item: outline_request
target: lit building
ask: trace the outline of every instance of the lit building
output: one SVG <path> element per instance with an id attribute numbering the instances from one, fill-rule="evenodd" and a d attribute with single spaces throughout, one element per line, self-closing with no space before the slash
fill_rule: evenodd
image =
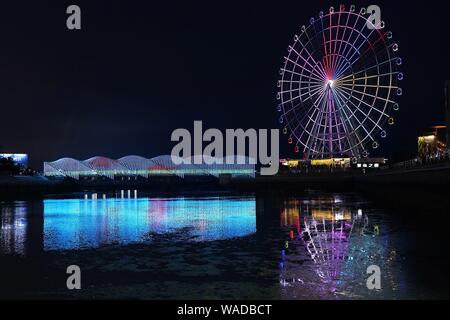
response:
<path id="1" fill-rule="evenodd" d="M 332 159 L 323 159 L 311 160 L 311 164 L 313 167 L 318 166 L 324 167 L 341 168 L 346 168 L 350 167 L 351 163 L 351 159 L 349 158 L 334 158 Z"/>
<path id="2" fill-rule="evenodd" d="M 425 133 L 418 137 L 418 156 L 423 159 L 428 157 L 432 157 L 437 156 L 445 152 L 446 150 L 445 136 L 447 131 L 447 126 L 436 126 L 431 128 Z"/>
<path id="3" fill-rule="evenodd" d="M 384 158 L 363 158 L 359 159 L 343 158 L 335 158 L 331 159 L 302 160 L 281 159 L 280 162 L 281 168 L 292 173 L 292 169 L 296 169 L 309 168 L 313 170 L 322 168 L 331 169 L 348 170 L 352 168 L 365 170 L 378 169 L 384 166 L 388 163 L 388 160 Z"/>
<path id="4" fill-rule="evenodd" d="M 68 177 L 77 180 L 87 178 L 105 177 L 111 179 L 127 177 L 137 177 L 148 178 L 162 176 L 172 176 L 182 178 L 191 176 L 196 177 L 213 177 L 218 178 L 222 176 L 230 176 L 234 178 L 255 178 L 255 163 L 248 158 L 239 156 L 227 157 L 222 159 L 210 158 L 199 161 L 194 161 L 200 159 L 192 158 L 186 159 L 185 164 L 176 164 L 170 155 L 164 155 L 149 159 L 138 156 L 127 156 L 116 160 L 98 156 L 82 161 L 70 158 L 63 158 L 53 162 L 44 162 L 44 176 L 49 177 L 57 177 L 61 178 Z M 175 159 L 177 163 L 181 163 L 181 158 Z"/>
<path id="5" fill-rule="evenodd" d="M 309 164 L 309 161 L 301 160 L 283 159 L 280 159 L 280 164 L 282 167 L 295 168 L 299 167 L 302 164 L 308 162 Z"/>
<path id="6" fill-rule="evenodd" d="M 28 156 L 27 154 L 7 153 L 3 153 L 1 154 L 0 155 L 0 159 L 9 158 L 13 160 L 16 164 L 21 166 L 23 168 L 27 168 L 28 166 Z"/>
<path id="7" fill-rule="evenodd" d="M 281 166 L 286 168 L 293 169 L 303 167 L 318 167 L 341 168 L 349 168 L 351 165 L 351 158 L 333 158 L 331 159 L 327 159 L 305 160 L 282 159 L 280 161 Z"/>
<path id="8" fill-rule="evenodd" d="M 351 158 L 334 158 L 332 159 L 327 159 L 305 160 L 282 159 L 280 161 L 281 166 L 292 168 L 296 168 L 300 166 L 305 166 L 320 167 L 324 166 L 329 167 L 342 167 L 340 168 L 350 167 Z"/>

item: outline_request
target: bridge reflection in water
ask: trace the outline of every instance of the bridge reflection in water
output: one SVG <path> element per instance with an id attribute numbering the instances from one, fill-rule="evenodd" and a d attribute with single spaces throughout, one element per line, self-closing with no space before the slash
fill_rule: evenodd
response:
<path id="1" fill-rule="evenodd" d="M 142 198 L 136 199 L 78 200 L 44 200 L 44 250 L 51 250 L 70 249 L 88 247 L 97 247 L 101 245 L 115 243 L 126 244 L 147 241 L 151 241 L 153 237 L 165 234 L 172 234 L 171 240 L 211 241 L 245 236 L 256 232 L 256 221 L 255 202 L 254 198 L 243 199 L 223 198 L 191 199 L 184 198 L 166 199 L 157 199 Z"/>
<path id="2" fill-rule="evenodd" d="M 216 197 L 212 198 L 186 198 L 88 199 L 49 199 L 37 202 L 17 202 L 1 207 L 1 253 L 11 255 L 27 255 L 52 250 L 66 250 L 95 248 L 105 245 L 118 244 L 123 245 L 135 243 L 150 242 L 156 238 L 167 237 L 166 241 L 214 241 L 246 236 L 256 232 L 256 203 L 254 197 Z"/>

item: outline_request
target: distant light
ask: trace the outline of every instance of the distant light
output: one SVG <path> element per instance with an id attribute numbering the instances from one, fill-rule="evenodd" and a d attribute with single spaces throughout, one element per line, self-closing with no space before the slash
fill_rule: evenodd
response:
<path id="1" fill-rule="evenodd" d="M 429 135 L 427 136 L 422 136 L 418 137 L 419 141 L 422 142 L 433 142 L 436 138 L 436 136 L 434 135 Z"/>
<path id="2" fill-rule="evenodd" d="M 24 167 L 27 167 L 28 165 L 28 154 L 14 153 L 0 153 L 0 159 L 5 158 L 10 158 L 16 163 Z"/>
<path id="3" fill-rule="evenodd" d="M 358 217 L 362 217 L 363 213 L 364 212 L 360 209 L 358 209 Z"/>

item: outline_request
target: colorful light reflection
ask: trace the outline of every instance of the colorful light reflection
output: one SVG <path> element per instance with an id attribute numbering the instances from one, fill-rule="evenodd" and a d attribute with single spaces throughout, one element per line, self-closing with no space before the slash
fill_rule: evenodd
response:
<path id="1" fill-rule="evenodd" d="M 218 198 L 196 199 L 192 198 L 158 199 L 141 198 L 137 199 L 112 199 L 90 200 L 77 199 L 69 200 L 44 200 L 44 250 L 63 250 L 93 248 L 110 244 L 126 244 L 150 241 L 155 237 L 163 235 L 169 235 L 173 241 L 181 240 L 196 241 L 213 241 L 246 236 L 256 232 L 256 207 L 255 198 Z"/>
<path id="2" fill-rule="evenodd" d="M 339 201 L 333 196 L 307 200 L 291 199 L 286 201 L 280 215 L 281 226 L 289 232 L 289 251 L 283 246 L 280 260 L 280 281 L 282 296 L 291 299 L 305 298 L 310 299 L 325 299 L 369 297 L 372 292 L 368 291 L 365 284 L 366 276 L 366 268 L 371 265 L 378 265 L 385 271 L 382 277 L 383 293 L 396 298 L 400 276 L 393 272 L 394 259 L 390 259 L 391 252 L 396 252 L 395 248 L 389 249 L 389 235 L 376 233 L 375 225 L 361 209 L 345 201 Z M 296 238 L 292 237 L 293 230 L 298 231 Z M 374 292 L 373 298 L 378 294 Z"/>

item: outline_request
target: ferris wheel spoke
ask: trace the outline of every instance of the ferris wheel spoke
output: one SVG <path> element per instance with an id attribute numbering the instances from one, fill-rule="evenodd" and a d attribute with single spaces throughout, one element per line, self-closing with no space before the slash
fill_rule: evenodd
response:
<path id="1" fill-rule="evenodd" d="M 336 78 L 339 79 L 344 73 L 353 68 L 353 64 L 347 59 L 349 58 L 344 58 L 341 63 L 338 67 L 336 71 Z M 356 51 L 354 52 L 360 54 L 359 51 Z"/>
<path id="2" fill-rule="evenodd" d="M 356 84 L 354 83 L 350 85 L 351 84 L 346 84 L 342 83 L 341 86 L 346 88 L 351 87 L 351 88 L 358 87 L 376 88 L 385 89 L 398 89 L 398 86 L 392 86 L 376 85 L 360 84 Z M 383 99 L 378 97 L 377 99 Z M 394 101 L 389 101 L 392 102 Z"/>
<path id="3" fill-rule="evenodd" d="M 351 61 L 355 53 L 353 55 L 349 60 L 351 65 L 353 65 L 359 60 L 363 60 L 363 59 L 368 53 L 373 52 L 375 57 L 377 56 L 377 52 L 375 52 L 374 48 L 377 43 L 381 40 L 384 40 L 384 36 L 388 33 L 387 32 L 383 34 L 379 33 L 380 36 L 379 36 L 377 40 L 372 43 L 371 44 L 369 39 L 367 39 L 367 41 L 369 44 L 369 46 L 362 54 L 358 55 L 355 61 Z M 341 71 L 338 76 L 339 76 L 345 72 L 346 72 L 348 68 Z M 382 48 L 381 51 L 386 50 L 386 48 Z M 372 33 L 375 29 L 371 31 L 371 35 Z"/>
<path id="4" fill-rule="evenodd" d="M 308 127 L 310 122 L 312 121 L 312 124 L 311 133 L 306 130 L 303 131 L 299 139 L 301 141 L 305 132 L 308 133 L 308 141 L 303 145 L 308 146 L 309 146 L 309 142 L 312 136 L 316 134 L 316 129 L 318 125 L 319 120 L 322 116 L 324 99 L 325 92 L 321 96 L 316 99 L 313 105 L 313 106 L 317 111 L 317 115 L 314 120 L 312 116 L 310 117 L 308 122 L 305 128 L 307 128 Z M 300 121 L 303 122 L 305 118 L 305 117 Z M 321 103 L 318 103 L 320 99 Z"/>
<path id="5" fill-rule="evenodd" d="M 345 97 L 345 94 L 337 90 L 335 90 L 335 94 L 337 98 L 341 100 L 341 105 L 343 108 L 347 108 L 351 115 L 349 118 L 350 121 L 353 118 L 355 118 L 357 122 L 361 125 L 362 124 L 356 113 L 357 112 L 358 112 L 364 117 L 363 120 L 368 115 L 365 113 L 357 106 L 351 101 L 349 97 Z M 348 105 L 348 103 L 351 103 L 354 107 L 356 109 L 352 110 Z M 349 122 L 352 124 L 352 129 L 354 129 L 353 122 Z"/>
<path id="6" fill-rule="evenodd" d="M 353 123 L 352 118 L 355 118 L 356 120 L 359 124 L 361 126 L 362 124 L 358 117 L 357 117 L 355 113 L 358 110 L 353 111 L 348 107 L 346 102 L 344 101 L 344 97 L 342 97 L 335 91 L 334 90 L 334 94 L 335 96 L 337 101 L 338 101 L 342 111 L 346 116 L 347 121 L 350 126 L 351 131 L 348 132 L 355 132 L 360 128 L 358 127 L 355 128 L 355 126 Z M 351 116 L 348 116 L 346 110 L 345 112 L 346 107 Z"/>
<path id="7" fill-rule="evenodd" d="M 339 116 L 339 120 L 338 122 L 337 112 L 335 104 L 335 100 L 331 89 L 329 89 L 329 93 L 328 91 L 330 103 L 332 111 L 333 111 L 335 123 L 336 132 L 338 140 L 339 151 L 342 153 L 341 137 L 339 128 L 340 126 L 340 122 L 342 126 L 342 120 Z M 331 119 L 331 114 L 330 117 Z"/>
<path id="8" fill-rule="evenodd" d="M 334 68 L 334 78 L 337 79 L 339 78 L 338 74 L 339 72 L 337 71 L 345 67 L 347 64 L 351 69 L 350 61 L 349 63 L 348 58 L 342 55 L 339 55 L 338 57 L 338 61 L 335 67 Z M 352 45 L 353 44 L 348 44 L 352 49 L 356 51 L 358 49 Z M 343 41 L 345 42 L 344 39 Z"/>
<path id="9" fill-rule="evenodd" d="M 327 111 L 328 139 L 328 145 L 329 151 L 332 155 L 334 153 L 333 136 L 334 138 L 333 123 L 333 114 L 335 114 L 334 103 L 333 104 L 334 101 L 332 97 L 331 89 L 327 89 Z M 338 132 L 338 130 L 335 131 Z"/>
<path id="10" fill-rule="evenodd" d="M 348 43 L 344 40 L 347 30 L 349 27 L 348 25 L 350 17 L 350 14 L 347 14 L 347 19 L 344 25 L 341 25 L 340 20 L 341 22 L 341 11 L 339 14 L 338 26 L 335 28 L 337 29 L 336 34 L 336 41 L 339 41 L 339 47 L 335 52 L 336 56 L 332 68 L 335 76 L 336 71 L 340 65 L 340 64 L 345 63 L 345 57 L 341 55 L 341 50 L 343 42 L 347 45 L 353 45 Z M 342 37 L 339 38 L 339 32 L 342 28 L 343 30 Z M 334 78 L 336 79 L 336 75 Z"/>
<path id="11" fill-rule="evenodd" d="M 323 80 L 314 75 L 310 70 L 299 64 L 293 61 L 288 58 L 285 59 L 290 62 L 304 71 L 306 71 L 310 74 L 310 78 L 318 82 L 323 81 Z M 284 70 L 292 74 L 300 76 L 305 76 L 303 73 L 301 74 L 292 70 L 286 69 Z"/>
<path id="12" fill-rule="evenodd" d="M 354 89 L 350 89 L 344 86 L 341 86 L 340 88 L 347 91 L 360 93 L 360 94 L 364 96 L 368 96 L 375 99 L 376 100 L 381 100 L 388 103 L 395 103 L 395 101 L 381 97 L 370 94 L 359 90 Z M 381 113 L 386 116 L 388 117 L 390 116 L 383 112 L 382 112 L 374 107 L 372 105 L 371 107 L 373 108 Z M 358 100 L 364 102 L 366 105 L 371 106 L 368 104 L 362 100 Z M 363 86 L 366 87 L 368 87 L 368 85 Z M 376 85 L 375 87 L 377 87 Z M 356 100 L 356 97 L 355 98 Z"/>
<path id="13" fill-rule="evenodd" d="M 321 106 L 322 107 L 318 108 L 318 112 L 317 116 L 313 122 L 313 126 L 311 131 L 312 133 L 313 134 L 309 134 L 308 139 L 306 145 L 308 149 L 311 149 L 312 147 L 310 143 L 311 143 L 315 142 L 311 140 L 312 136 L 317 137 L 317 135 L 319 128 L 319 122 L 323 116 L 323 111 L 325 107 L 325 101 L 324 96 L 325 98 L 325 92 L 322 96 Z"/>
<path id="14" fill-rule="evenodd" d="M 318 80 L 320 81 L 323 74 L 321 74 L 321 70 L 319 69 L 315 69 L 301 54 L 296 51 L 295 50 L 294 48 L 290 47 L 292 51 L 294 51 L 297 56 L 297 57 L 296 61 L 291 60 L 293 59 L 286 58 L 290 60 L 287 60 L 291 62 L 295 65 L 301 67 L 298 62 L 298 58 L 301 58 L 311 69 L 306 68 L 306 67 L 302 69 L 307 71 L 311 74 L 316 76 L 316 79 L 320 79 Z"/>
<path id="15" fill-rule="evenodd" d="M 366 128 L 363 123 L 365 121 L 361 122 L 357 116 L 353 117 L 355 118 L 359 125 L 354 132 L 355 132 L 355 135 L 358 132 L 359 128 L 362 128 L 366 133 L 369 138 L 373 141 L 374 141 L 374 139 Z M 368 116 L 358 108 L 354 103 L 349 100 L 349 101 L 359 112 L 365 116 Z M 341 94 L 337 91 L 336 90 L 337 95 L 339 95 Z M 361 145 L 363 142 L 364 141 L 361 141 Z M 350 110 L 348 106 L 346 107 Z M 359 140 L 360 140 L 359 136 L 358 139 Z M 372 118 L 371 120 L 373 121 Z M 370 117 L 369 118 L 370 120 Z"/>
<path id="16" fill-rule="evenodd" d="M 383 40 L 383 43 L 388 32 L 382 33 L 379 30 L 378 33 L 379 37 L 372 43 L 369 41 L 369 46 L 355 61 L 356 63 L 356 60 L 360 60 L 365 57 L 367 53 L 374 52 L 374 53 L 375 56 L 379 54 L 380 52 L 390 48 L 390 46 L 384 46 L 379 49 L 380 50 L 375 51 L 375 48 L 379 41 Z"/>
<path id="17" fill-rule="evenodd" d="M 282 83 L 289 83 L 291 84 L 297 81 L 293 80 L 293 77 L 296 76 L 302 79 L 302 78 L 309 79 L 306 83 L 317 84 L 324 82 L 321 80 L 317 80 L 311 77 L 309 77 L 305 75 L 302 73 L 295 72 L 295 71 L 283 68 L 281 69 L 284 72 L 282 73 L 287 73 L 291 74 L 291 80 L 284 80 L 284 78 L 283 77 Z"/>
<path id="18" fill-rule="evenodd" d="M 358 28 L 354 27 L 353 31 L 357 33 L 356 34 L 355 38 L 351 41 L 354 45 L 352 46 L 357 47 L 357 50 L 353 52 L 352 56 L 351 56 L 347 59 L 350 60 L 352 59 L 350 57 L 353 57 L 356 51 L 359 52 L 361 48 L 366 42 L 369 38 L 364 35 L 363 31 L 366 30 L 366 26 L 365 21 L 367 20 L 363 20 L 363 24 L 362 26 Z M 347 57 L 347 56 L 351 51 L 349 50 L 348 52 L 343 55 Z M 350 36 L 348 40 L 347 38 L 347 43 L 350 43 L 351 38 Z M 351 48 L 349 46 L 346 48 L 350 49 Z M 358 46 L 359 41 L 361 41 L 361 42 Z M 370 31 L 373 32 L 373 31 L 374 30 Z"/>
<path id="19" fill-rule="evenodd" d="M 323 120 L 323 125 L 322 142 L 322 154 L 325 154 L 326 139 L 327 133 L 328 124 L 327 117 L 327 113 L 325 110 L 323 113 L 323 119 L 321 119 L 321 124 Z M 328 105 L 327 101 L 325 101 L 325 107 L 329 106 Z"/>
<path id="20" fill-rule="evenodd" d="M 316 62 L 312 56 L 309 52 L 306 47 L 303 47 L 300 53 L 295 50 L 296 49 L 291 46 L 289 46 L 290 49 L 295 52 L 298 56 L 299 57 L 312 68 L 313 72 L 315 69 L 315 67 L 308 62 L 309 59 L 314 60 L 312 61 Z M 325 78 L 326 78 L 326 76 L 323 68 L 320 63 L 319 65 L 318 73 L 316 73 L 310 72 L 312 73 L 319 77 L 322 76 Z M 308 60 L 307 60 L 302 56 L 301 52 L 302 52 L 305 51 L 308 55 Z"/>
<path id="21" fill-rule="evenodd" d="M 370 111 L 366 113 L 365 113 L 354 103 L 349 98 L 348 102 L 352 104 L 361 114 L 365 116 L 365 119 L 369 119 L 378 129 L 382 130 L 382 127 L 370 117 Z M 362 100 L 355 98 L 355 99 L 361 103 L 366 104 L 370 109 L 368 110 L 375 110 L 382 114 L 382 115 L 386 115 L 385 113 L 379 110 L 368 104 Z M 340 94 L 339 90 L 336 90 L 337 93 Z M 374 140 L 372 137 L 370 138 L 373 140 Z M 364 128 L 366 131 L 365 127 Z"/>
<path id="22" fill-rule="evenodd" d="M 378 63 L 374 65 L 370 66 L 358 71 L 356 71 L 346 76 L 340 78 L 339 80 L 344 80 L 348 78 L 353 77 L 356 75 L 363 73 L 367 73 L 367 71 L 371 70 L 374 68 L 376 68 L 388 63 L 390 63 L 397 59 L 397 57 L 395 57 Z"/>
<path id="23" fill-rule="evenodd" d="M 354 51 L 352 55 L 348 58 L 349 63 L 350 61 L 350 66 L 355 65 L 353 64 L 357 61 L 352 61 L 352 60 L 356 53 L 358 53 L 357 60 L 358 58 L 359 57 L 361 57 L 365 54 L 360 54 L 360 51 L 363 45 L 368 44 L 369 44 L 370 47 L 368 48 L 373 48 L 373 44 L 371 43 L 370 42 L 370 37 L 372 34 L 376 29 L 375 28 L 368 34 L 370 35 L 366 36 L 360 31 L 358 31 L 358 35 L 356 41 L 355 39 L 355 44 L 356 42 L 361 36 L 362 34 L 363 40 L 363 41 L 359 46 L 356 51 Z M 337 71 L 337 77 L 338 77 L 350 67 L 348 67 Z"/>
<path id="24" fill-rule="evenodd" d="M 346 76 L 343 75 L 349 71 L 350 71 L 350 76 L 353 75 L 358 74 L 362 72 L 370 70 L 374 68 L 379 68 L 386 63 L 390 62 L 392 61 L 378 61 L 378 59 L 375 59 L 374 64 L 369 66 L 363 66 L 364 69 L 356 72 L 352 70 L 359 70 L 359 67 L 354 64 L 358 61 L 352 64 L 348 63 L 347 62 L 347 66 L 343 65 L 341 67 L 337 75 L 337 79 L 342 79 L 348 77 L 348 75 Z M 361 59 L 359 60 L 362 62 L 366 62 L 365 60 Z"/>
<path id="25" fill-rule="evenodd" d="M 339 107 L 339 105 L 337 105 L 335 116 L 336 129 L 338 133 L 338 141 L 339 147 L 341 154 L 344 152 L 342 145 L 342 141 L 346 136 L 348 141 L 348 136 L 345 125 L 344 126 L 345 117 L 343 120 Z M 342 138 L 340 129 L 341 127 L 344 131 L 344 135 Z M 336 106 L 336 101 L 333 96 L 333 100 Z M 338 115 L 339 113 L 339 117 Z"/>
<path id="26" fill-rule="evenodd" d="M 346 42 L 344 41 L 346 33 L 347 33 L 349 21 L 351 16 L 350 13 L 347 13 L 347 21 L 346 19 L 345 25 L 339 26 L 342 27 L 344 30 L 341 39 L 340 43 L 339 44 L 339 48 L 337 52 L 337 54 L 340 58 L 342 56 L 341 53 L 342 43 Z M 335 71 L 336 67 L 336 65 L 334 68 Z"/>
<path id="27" fill-rule="evenodd" d="M 301 98 L 307 94 L 310 94 L 310 97 L 312 97 L 317 94 L 321 94 L 320 93 L 325 90 L 322 88 L 318 88 L 309 92 L 306 92 L 297 96 L 294 97 L 288 100 L 283 102 L 283 104 L 288 104 L 298 99 L 299 100 L 302 102 L 302 100 Z"/>
<path id="28" fill-rule="evenodd" d="M 304 75 L 305 69 L 302 69 L 301 71 L 300 78 L 300 82 L 302 82 L 301 79 L 305 79 L 305 78 L 312 83 L 320 83 L 320 81 L 312 79 L 313 78 L 309 77 L 305 74 Z M 299 82 L 298 80 L 294 80 L 294 74 L 291 73 L 290 86 L 292 88 L 295 82 Z M 301 46 L 306 48 L 309 42 L 305 45 L 304 46 L 299 36 L 298 40 Z M 297 54 L 297 57 L 295 61 L 296 62 L 298 63 L 298 60 L 300 55 Z M 289 49 L 289 55 L 293 54 L 292 53 L 292 49 Z M 285 68 L 288 66 L 287 61 L 285 61 Z M 294 48 L 293 46 L 289 46 L 290 48 Z M 295 50 L 295 53 L 297 53 L 297 50 Z M 311 56 L 312 59 L 314 60 L 315 59 Z M 310 55 L 309 51 L 307 51 Z M 295 42 L 294 45 L 295 47 Z"/>
<path id="29" fill-rule="evenodd" d="M 284 112 L 283 112 L 282 116 L 286 118 L 289 114 L 295 111 L 300 107 L 303 107 L 303 105 L 300 101 L 299 103 L 297 103 L 290 109 Z M 306 113 L 305 113 L 300 121 L 301 122 L 305 120 L 305 119 L 311 111 L 315 107 L 315 103 L 319 100 L 321 96 L 319 95 L 317 99 L 316 98 L 316 102 L 312 104 L 312 105 Z"/>
<path id="30" fill-rule="evenodd" d="M 333 70 L 335 70 L 335 63 L 336 57 L 339 57 L 336 55 L 337 51 L 337 45 L 339 41 L 339 35 L 341 16 L 341 11 L 339 11 L 338 15 L 338 19 L 336 27 L 336 32 L 334 48 L 332 51 L 333 52 L 331 68 Z M 330 25 L 332 25 L 331 14 L 330 16 Z M 330 29 L 331 31 L 331 28 Z"/>
<path id="31" fill-rule="evenodd" d="M 341 11 L 339 11 L 338 23 L 335 27 L 336 29 L 336 33 L 334 49 L 332 52 L 333 53 L 331 67 L 332 74 L 336 79 L 335 75 L 337 67 L 341 62 L 341 56 L 339 55 L 340 49 L 342 45 L 342 39 L 339 40 L 339 31 L 341 28 L 340 22 L 341 20 Z M 330 41 L 332 41 L 331 38 L 332 27 L 331 14 L 330 16 Z M 335 50 L 337 49 L 337 42 L 339 42 L 339 50 Z M 344 26 L 346 27 L 343 27 L 344 31 L 344 35 L 345 34 L 346 28 L 348 26 Z M 336 63 L 336 58 L 338 61 L 337 65 Z M 348 23 L 348 18 L 346 23 L 347 25 Z M 348 15 L 349 19 L 350 15 Z M 330 42 L 330 46 L 331 48 L 331 44 Z"/>
<path id="32" fill-rule="evenodd" d="M 302 128 L 302 132 L 296 143 L 297 146 L 299 143 L 304 146 L 303 152 L 305 152 L 305 148 L 307 148 L 307 145 L 311 136 L 313 135 L 314 125 L 315 122 L 314 122 L 313 118 L 317 111 L 317 115 L 321 114 L 320 113 L 319 109 L 315 108 L 313 114 L 307 117 L 310 118 L 305 126 L 303 123 L 299 123 L 295 129 L 297 129 L 300 127 Z M 309 135 L 308 136 L 308 140 L 305 145 L 302 139 L 305 134 Z M 310 131 L 308 131 L 308 128 L 310 123 L 312 123 L 312 127 Z"/>
<path id="33" fill-rule="evenodd" d="M 321 111 L 317 108 L 314 108 L 314 110 L 312 114 L 310 115 L 308 115 L 308 121 L 306 125 L 302 125 L 304 124 L 301 122 L 297 125 L 296 129 L 298 129 L 300 126 L 303 129 L 301 134 L 298 138 L 297 144 L 300 142 L 306 148 L 311 137 L 313 133 L 312 133 L 315 127 L 315 122 L 313 119 L 317 111 L 317 115 L 316 118 L 319 116 L 320 112 Z M 305 133 L 308 135 L 308 139 L 306 143 L 305 145 L 302 141 L 302 139 Z M 312 127 L 310 131 L 308 131 L 308 128 L 310 123 L 312 123 Z M 302 152 L 305 152 L 305 148 L 304 151 Z"/>
<path id="34" fill-rule="evenodd" d="M 344 41 L 345 45 L 344 45 L 342 53 L 339 50 L 339 54 L 346 58 L 347 54 L 346 52 L 348 48 L 349 48 L 353 47 L 349 45 L 350 42 L 352 38 L 354 32 L 359 21 L 360 17 L 358 14 L 354 24 L 353 23 L 353 27 L 350 28 L 351 30 L 349 35 L 347 39 Z M 345 26 L 348 27 L 348 25 Z"/>
<path id="35" fill-rule="evenodd" d="M 323 20 L 324 19 L 320 19 L 322 28 L 321 32 L 322 34 L 323 41 L 324 57 L 326 69 L 327 79 L 329 76 L 330 71 L 329 68 L 328 54 L 327 47 L 327 43 L 325 34 L 325 30 Z"/>
<path id="36" fill-rule="evenodd" d="M 372 118 L 370 116 L 370 111 L 373 110 L 377 111 L 377 112 L 383 116 L 390 117 L 386 113 L 378 109 L 371 105 L 366 103 L 364 100 L 351 96 L 348 100 L 348 102 L 352 103 L 353 106 L 365 116 L 369 118 L 379 129 L 382 129 L 378 124 L 374 122 Z M 353 99 L 360 103 L 357 105 L 361 106 L 361 103 L 369 108 L 369 111 L 366 113 L 363 112 L 352 100 Z M 336 90 L 340 93 L 343 93 L 338 89 Z"/>
<path id="37" fill-rule="evenodd" d="M 319 52 L 324 49 L 323 48 L 320 38 L 319 39 L 320 32 L 318 32 L 315 26 L 315 23 L 314 23 L 307 29 L 306 34 L 312 45 L 312 39 L 310 39 L 310 38 L 307 32 L 308 32 L 309 28 L 310 30 L 312 25 L 312 29 L 314 32 L 313 39 L 315 40 L 318 52 Z M 323 65 L 324 70 L 327 68 L 325 67 L 327 66 Z M 321 63 L 322 63 L 322 61 L 318 61 Z"/>
<path id="38" fill-rule="evenodd" d="M 308 151 L 308 157 L 309 155 L 309 151 L 314 149 L 314 153 L 316 153 L 318 149 L 319 145 L 318 144 L 320 141 L 319 134 L 320 136 L 320 129 L 322 125 L 322 121 L 326 104 L 326 100 L 322 99 L 321 103 L 320 112 L 317 116 L 316 120 L 315 120 L 313 125 L 312 135 L 309 135 L 307 143 Z"/>
<path id="39" fill-rule="evenodd" d="M 309 99 L 305 99 L 305 102 L 309 100 L 312 100 L 313 97 L 317 95 L 318 95 L 318 99 L 319 98 L 325 93 L 325 89 L 323 88 L 319 88 L 310 92 L 306 92 L 310 94 Z M 305 93 L 302 96 L 307 94 Z M 313 92 L 313 94 L 310 93 Z M 316 100 L 317 102 L 317 99 Z"/>
<path id="40" fill-rule="evenodd" d="M 348 83 L 350 82 L 355 83 L 356 81 L 365 80 L 376 78 L 380 78 L 386 76 L 391 76 L 395 75 L 399 73 L 400 72 L 396 71 L 395 72 L 379 74 L 368 76 L 356 78 L 344 79 L 343 81 L 343 78 L 337 80 L 334 82 L 338 85 L 342 83 Z"/>
<path id="41" fill-rule="evenodd" d="M 372 53 L 373 58 L 375 61 L 379 61 L 379 63 L 388 61 L 389 62 L 393 62 L 391 61 L 397 59 L 396 57 L 391 55 L 392 48 L 392 44 L 390 44 L 385 47 L 369 48 L 356 60 L 355 61 L 354 65 L 356 66 L 355 69 L 358 69 L 359 65 L 355 63 L 357 62 L 360 63 L 362 67 L 366 67 L 367 65 L 366 61 L 368 60 L 367 57 L 368 53 Z"/>
<path id="42" fill-rule="evenodd" d="M 283 116 L 285 116 L 295 110 L 299 107 L 303 105 L 301 104 L 303 103 L 299 102 L 290 109 L 283 114 Z M 311 97 L 311 98 L 316 95 L 319 94 L 319 98 L 317 99 L 319 99 L 321 94 L 322 94 L 320 90 L 318 91 L 317 91 L 309 97 Z M 296 98 L 292 99 L 292 101 L 298 98 L 297 96 Z M 307 112 L 310 112 L 311 108 L 310 110 Z M 314 103 L 313 106 L 314 108 Z M 287 101 L 286 103 L 288 103 Z M 301 99 L 300 100 L 301 102 Z"/>
<path id="43" fill-rule="evenodd" d="M 340 108 L 338 110 L 342 113 L 343 113 L 345 121 L 342 122 L 351 151 L 353 156 L 357 156 L 357 150 L 356 151 L 353 149 L 357 149 L 358 146 L 362 143 L 360 139 L 359 140 L 359 136 L 355 135 L 358 140 L 359 143 L 357 143 L 353 140 L 352 136 L 352 132 L 355 132 L 355 128 L 352 122 L 351 117 L 353 116 L 356 118 L 351 110 L 348 111 L 353 115 L 349 117 L 346 112 L 344 106 L 341 102 L 339 97 L 338 96 L 334 91 L 333 93 L 334 95 L 337 103 Z M 347 123 L 348 123 L 350 127 L 349 129 L 346 124 Z"/>
<path id="44" fill-rule="evenodd" d="M 309 115 L 311 111 L 311 110 L 315 109 L 319 109 L 317 107 L 317 102 L 322 99 L 325 93 L 321 93 L 311 106 L 309 109 L 302 118 L 299 122 L 299 124 L 303 123 L 303 122 Z M 297 127 L 294 129 L 298 129 L 298 125 Z M 310 120 L 312 120 L 311 118 L 310 116 Z M 308 120 L 308 124 L 309 126 L 309 122 Z"/>
<path id="45" fill-rule="evenodd" d="M 290 93 L 295 92 L 301 92 L 301 87 L 299 87 L 297 88 L 281 91 L 279 92 L 282 94 Z M 312 86 L 308 84 L 308 88 L 313 89 L 315 90 L 319 88 L 323 88 L 323 85 L 319 84 L 315 85 L 312 85 Z M 299 94 L 301 95 L 295 97 L 303 96 L 305 94 Z M 306 93 L 308 93 L 307 91 Z"/>
<path id="46" fill-rule="evenodd" d="M 357 54 L 357 59 L 362 58 L 360 57 L 364 56 L 367 51 L 362 54 L 360 52 L 362 46 L 368 43 L 369 44 L 369 48 L 368 49 L 373 47 L 378 40 L 373 44 L 370 42 L 370 38 L 373 33 L 376 29 L 375 28 L 371 30 L 369 34 L 367 36 L 362 32 L 367 29 L 366 28 L 366 20 L 363 20 L 364 23 L 361 29 L 356 29 L 356 25 L 355 23 L 354 29 L 357 33 L 356 39 L 354 39 L 354 43 L 357 44 L 357 42 L 361 39 L 362 41 L 360 45 L 354 50 L 352 55 L 351 56 L 347 58 L 347 54 L 351 53 L 350 52 L 350 51 L 345 54 L 347 61 L 349 61 L 349 66 L 343 70 L 342 71 L 342 66 L 338 69 L 337 73 L 337 77 L 338 77 L 347 69 L 354 65 L 355 61 L 352 62 L 353 57 Z M 349 43 L 350 41 L 351 35 L 347 41 Z"/>
<path id="47" fill-rule="evenodd" d="M 309 69 L 303 66 L 292 60 L 287 57 L 285 57 L 285 59 L 303 70 L 308 72 L 314 80 L 320 81 L 324 81 L 318 77 L 313 71 L 314 70 L 309 70 Z M 315 77 L 312 76 L 314 75 Z"/>
<path id="48" fill-rule="evenodd" d="M 303 85 L 307 85 L 314 84 L 314 86 L 323 86 L 323 82 L 315 81 L 295 81 L 296 84 Z M 280 83 L 292 84 L 293 81 L 291 80 L 280 80 Z"/>
<path id="49" fill-rule="evenodd" d="M 332 68 L 333 60 L 333 54 L 334 52 L 332 44 L 333 44 L 332 29 L 333 24 L 332 21 L 332 14 L 329 14 L 329 25 L 330 25 L 328 29 L 329 29 L 329 42 L 330 66 L 329 65 L 330 71 L 330 77 L 332 76 L 333 72 Z"/>

